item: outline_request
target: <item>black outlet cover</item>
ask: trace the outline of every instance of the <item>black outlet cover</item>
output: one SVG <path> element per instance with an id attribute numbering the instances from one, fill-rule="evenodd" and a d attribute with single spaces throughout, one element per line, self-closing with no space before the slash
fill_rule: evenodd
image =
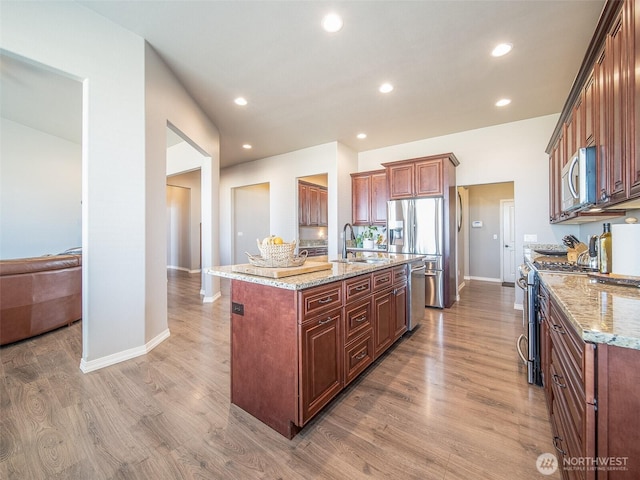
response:
<path id="1" fill-rule="evenodd" d="M 244 305 L 239 303 L 233 302 L 232 303 L 232 312 L 233 314 L 244 315 Z"/>

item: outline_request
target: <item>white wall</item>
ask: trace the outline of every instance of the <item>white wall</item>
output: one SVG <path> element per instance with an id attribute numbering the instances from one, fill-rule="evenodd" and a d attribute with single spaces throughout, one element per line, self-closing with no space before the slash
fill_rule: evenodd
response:
<path id="1" fill-rule="evenodd" d="M 82 246 L 82 168 L 82 158 L 80 145 L 6 119 L 1 119 L 0 144 L 0 259 L 22 258 L 59 253 L 69 248 Z"/>
<path id="2" fill-rule="evenodd" d="M 548 156 L 544 151 L 560 115 L 556 114 L 516 122 L 407 143 L 360 153 L 358 163 L 359 172 L 380 168 L 380 163 L 450 152 L 461 161 L 456 173 L 458 185 L 470 185 L 513 181 L 516 223 L 516 257 L 519 262 L 523 257 L 523 234 L 537 234 L 538 243 L 560 243 L 565 233 L 578 233 L 578 226 L 553 226 L 549 224 L 548 205 Z M 522 303 L 522 292 L 516 288 L 516 303 Z"/>
<path id="3" fill-rule="evenodd" d="M 217 129 L 202 113 L 166 67 L 148 51 L 144 40 L 76 3 L 70 2 L 2 2 L 0 47 L 13 54 L 18 55 L 83 81 L 82 214 L 83 276 L 83 348 L 81 368 L 86 371 L 143 354 L 167 336 L 165 207 L 166 157 L 166 128 L 168 118 L 198 144 L 210 157 L 209 163 L 203 166 L 203 184 L 213 191 L 217 183 L 219 141 Z M 209 219 L 206 226 L 209 256 L 206 261 L 215 262 L 213 225 L 218 225 L 217 205 L 212 201 L 203 208 L 203 216 Z M 212 292 L 214 283 L 209 279 L 207 292 Z"/>
<path id="4" fill-rule="evenodd" d="M 203 270 L 201 274 L 203 301 L 210 302 L 220 295 L 220 278 L 205 274 L 208 267 L 218 264 L 219 252 L 217 240 L 219 236 L 219 214 L 218 195 L 219 173 L 219 132 L 152 48 L 146 43 L 146 190 L 147 213 L 146 220 L 147 234 L 146 253 L 148 278 L 146 294 L 151 300 L 147 312 L 147 323 L 153 325 L 166 324 L 166 229 L 165 191 L 167 162 L 166 129 L 169 124 L 202 155 L 201 177 L 202 261 Z"/>
<path id="5" fill-rule="evenodd" d="M 133 352 L 145 344 L 145 230 L 144 59 L 144 40 L 73 2 L 3 2 L 1 23 L 2 35 L 0 39 L 3 49 L 60 71 L 83 81 L 83 154 L 82 167 L 83 201 L 82 214 L 83 236 L 83 298 L 83 333 L 83 363 L 123 352 Z"/>
<path id="6" fill-rule="evenodd" d="M 232 195 L 232 188 L 263 183 L 270 183 L 270 232 L 280 236 L 287 241 L 295 239 L 298 231 L 297 182 L 298 177 L 328 173 L 329 256 L 335 255 L 338 249 L 336 241 L 338 237 L 336 224 L 344 219 L 350 222 L 351 210 L 350 180 L 347 172 L 356 171 L 357 157 L 355 153 L 336 142 L 332 142 L 223 169 L 220 178 L 220 239 L 221 265 L 233 264 L 234 254 L 233 250 Z M 348 192 L 344 192 L 348 181 Z"/>

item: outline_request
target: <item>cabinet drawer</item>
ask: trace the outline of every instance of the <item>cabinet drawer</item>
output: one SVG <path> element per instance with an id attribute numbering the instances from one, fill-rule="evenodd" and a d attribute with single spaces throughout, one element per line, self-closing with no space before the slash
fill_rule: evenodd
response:
<path id="1" fill-rule="evenodd" d="M 329 284 L 302 290 L 299 294 L 301 299 L 302 313 L 303 320 L 317 315 L 321 312 L 330 310 L 342 306 L 342 282 L 334 282 Z"/>
<path id="2" fill-rule="evenodd" d="M 549 312 L 549 328 L 553 343 L 553 347 L 562 349 L 568 363 L 567 370 L 575 370 L 579 376 L 580 383 L 584 384 L 584 354 L 585 342 L 581 339 L 573 326 L 568 323 L 563 314 L 559 311 L 554 303 L 551 302 Z"/>
<path id="3" fill-rule="evenodd" d="M 360 337 L 345 348 L 344 364 L 345 366 L 345 386 L 358 376 L 363 370 L 373 362 L 373 350 L 374 352 L 372 330 L 370 329 Z"/>
<path id="4" fill-rule="evenodd" d="M 373 273 L 373 290 L 378 291 L 384 288 L 391 286 L 393 282 L 393 274 L 392 269 L 385 269 L 385 270 Z"/>
<path id="5" fill-rule="evenodd" d="M 345 297 L 345 303 L 364 297 L 372 293 L 372 275 L 364 275 L 349 279 L 344 281 Z"/>
<path id="6" fill-rule="evenodd" d="M 404 283 L 408 282 L 407 281 L 407 268 L 408 267 L 406 265 L 398 266 L 392 269 L 393 280 L 392 280 L 394 285 Z"/>
<path id="7" fill-rule="evenodd" d="M 345 344 L 348 344 L 365 330 L 371 327 L 372 323 L 372 299 L 370 297 L 346 305 L 344 310 L 345 328 L 344 327 L 345 337 Z"/>
<path id="8" fill-rule="evenodd" d="M 576 432 L 576 436 L 582 440 L 582 431 L 584 430 L 585 408 L 586 404 L 584 396 L 584 390 L 583 386 L 579 384 L 575 375 L 568 372 L 563 368 L 562 361 L 558 356 L 559 352 L 555 347 L 551 351 L 551 364 L 549 368 L 551 376 L 551 388 L 553 391 L 553 400 L 552 409 L 557 402 L 561 402 L 565 410 L 564 416 L 566 417 L 565 421 L 571 425 L 572 431 Z"/>

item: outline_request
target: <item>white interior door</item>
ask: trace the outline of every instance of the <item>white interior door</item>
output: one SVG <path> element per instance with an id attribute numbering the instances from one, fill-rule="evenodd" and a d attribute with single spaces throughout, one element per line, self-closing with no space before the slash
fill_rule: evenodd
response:
<path id="1" fill-rule="evenodd" d="M 500 200 L 501 216 L 501 226 L 502 248 L 501 265 L 502 263 L 502 282 L 515 283 L 516 273 L 515 250 L 515 206 L 513 200 Z"/>

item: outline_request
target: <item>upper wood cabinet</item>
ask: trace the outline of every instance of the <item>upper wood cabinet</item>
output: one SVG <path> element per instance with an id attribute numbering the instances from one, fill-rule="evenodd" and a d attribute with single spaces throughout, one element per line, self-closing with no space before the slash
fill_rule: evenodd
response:
<path id="1" fill-rule="evenodd" d="M 578 147 L 597 146 L 597 202 L 599 207 L 608 208 L 634 207 L 637 200 L 632 203 L 626 201 L 640 197 L 640 162 L 637 157 L 640 152 L 640 138 L 636 132 L 636 126 L 640 120 L 640 88 L 636 79 L 636 72 L 640 67 L 640 0 L 607 0 L 596 28 L 594 35 L 546 151 L 552 158 L 560 144 L 559 139 L 563 136 L 567 150 L 564 154 L 561 166 Z M 550 204 L 550 221 L 565 221 L 573 216 L 562 212 L 558 218 L 553 215 L 554 205 Z M 550 189 L 558 189 L 554 178 L 550 175 Z"/>
<path id="2" fill-rule="evenodd" d="M 374 171 L 362 172 L 351 174 L 352 182 L 352 223 L 355 225 L 386 225 L 386 203 L 388 199 L 387 190 L 387 179 L 385 170 L 378 170 Z"/>
<path id="3" fill-rule="evenodd" d="M 298 200 L 299 210 L 298 217 L 299 225 L 304 226 L 328 226 L 328 219 L 327 188 L 322 186 L 301 181 L 298 181 Z"/>
<path id="4" fill-rule="evenodd" d="M 459 163 L 453 153 L 439 155 L 383 164 L 387 171 L 387 181 L 389 192 L 389 198 L 392 200 L 419 197 L 440 196 L 444 195 L 444 190 L 450 186 L 445 180 L 444 173 L 449 163 L 456 167 Z"/>

